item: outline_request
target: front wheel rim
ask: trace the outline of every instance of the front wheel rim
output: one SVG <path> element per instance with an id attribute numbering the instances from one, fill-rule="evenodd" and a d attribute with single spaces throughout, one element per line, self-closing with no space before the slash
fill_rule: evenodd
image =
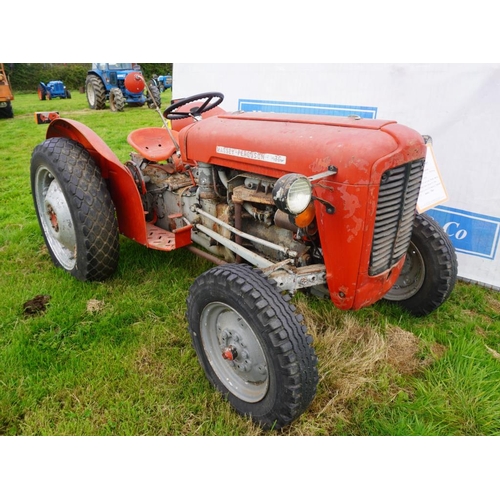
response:
<path id="1" fill-rule="evenodd" d="M 268 365 L 264 351 L 255 333 L 246 320 L 234 309 L 226 304 L 218 302 L 214 302 L 207 305 L 202 312 L 200 320 L 200 334 L 203 346 L 208 360 L 217 377 L 232 394 L 245 402 L 254 403 L 264 399 L 269 387 Z"/>
<path id="2" fill-rule="evenodd" d="M 397 281 L 386 296 L 387 300 L 398 301 L 406 300 L 414 296 L 420 289 L 425 279 L 425 265 L 423 257 L 417 247 L 411 242 L 406 255 L 405 261 L 400 275 Z"/>
<path id="3" fill-rule="evenodd" d="M 50 171 L 44 167 L 40 167 L 37 172 L 35 180 L 35 193 L 37 209 L 46 239 L 54 255 L 63 268 L 70 271 L 74 268 L 76 261 L 76 235 L 73 218 L 72 218 L 69 206 L 58 182 Z"/>

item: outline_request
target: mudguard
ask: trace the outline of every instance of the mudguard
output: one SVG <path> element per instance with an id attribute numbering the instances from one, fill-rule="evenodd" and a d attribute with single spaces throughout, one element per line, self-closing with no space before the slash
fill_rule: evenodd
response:
<path id="1" fill-rule="evenodd" d="M 142 202 L 132 174 L 120 161 L 114 153 L 96 133 L 84 124 L 70 119 L 59 118 L 50 123 L 46 135 L 47 139 L 54 137 L 65 137 L 81 144 L 90 154 L 100 169 L 103 177 L 106 181 L 116 210 L 120 233 L 144 245 L 148 246 L 146 222 Z"/>

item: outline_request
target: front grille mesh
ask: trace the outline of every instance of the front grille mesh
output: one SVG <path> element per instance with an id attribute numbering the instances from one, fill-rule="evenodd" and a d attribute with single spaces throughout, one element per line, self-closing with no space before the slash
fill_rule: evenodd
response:
<path id="1" fill-rule="evenodd" d="M 369 270 L 369 275 L 374 276 L 387 270 L 397 263 L 406 252 L 411 239 L 415 209 L 419 193 L 424 167 L 424 160 L 418 160 L 386 171 L 382 177 L 380 185 Z"/>

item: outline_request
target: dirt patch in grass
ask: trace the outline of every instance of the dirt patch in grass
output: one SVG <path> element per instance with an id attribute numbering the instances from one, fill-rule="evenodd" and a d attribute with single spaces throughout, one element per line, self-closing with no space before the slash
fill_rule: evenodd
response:
<path id="1" fill-rule="evenodd" d="M 86 308 L 87 312 L 92 313 L 96 313 L 101 312 L 104 308 L 104 301 L 99 300 L 95 299 L 91 299 L 87 301 L 87 306 Z"/>
<path id="2" fill-rule="evenodd" d="M 154 354 L 149 348 L 145 346 L 141 346 L 138 351 L 135 360 L 135 369 L 143 376 L 152 377 L 156 379 L 161 379 L 165 372 L 165 368 L 163 364 Z"/>
<path id="3" fill-rule="evenodd" d="M 421 361 L 418 356 L 420 350 L 419 339 L 412 333 L 397 327 L 390 327 L 386 334 L 386 346 L 387 362 L 403 374 L 413 374 L 418 371 L 421 365 Z"/>
<path id="4" fill-rule="evenodd" d="M 311 410 L 322 420 L 321 425 L 325 426 L 325 419 L 331 423 L 336 420 L 348 423 L 352 414 L 353 407 L 368 404 L 372 401 L 389 400 L 400 392 L 412 393 L 405 385 L 408 377 L 416 376 L 445 353 L 446 348 L 439 344 L 426 345 L 420 338 L 413 333 L 392 325 L 383 327 L 361 321 L 357 315 L 332 309 L 318 312 L 312 310 L 299 301 L 297 307 L 304 317 L 309 333 L 313 336 L 315 349 L 319 359 L 319 369 L 320 381 L 318 387 L 318 393 Z"/>
<path id="5" fill-rule="evenodd" d="M 487 301 L 488 306 L 491 308 L 492 312 L 496 314 L 500 314 L 500 301 L 497 296 L 492 296 L 488 295 L 486 299 Z"/>

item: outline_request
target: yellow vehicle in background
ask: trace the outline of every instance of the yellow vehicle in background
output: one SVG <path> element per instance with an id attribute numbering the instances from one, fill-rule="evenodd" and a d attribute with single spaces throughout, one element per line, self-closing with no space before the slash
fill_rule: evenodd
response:
<path id="1" fill-rule="evenodd" d="M 0 118 L 13 118 L 14 115 L 11 101 L 14 100 L 12 89 L 7 75 L 4 68 L 4 64 L 0 62 Z"/>

